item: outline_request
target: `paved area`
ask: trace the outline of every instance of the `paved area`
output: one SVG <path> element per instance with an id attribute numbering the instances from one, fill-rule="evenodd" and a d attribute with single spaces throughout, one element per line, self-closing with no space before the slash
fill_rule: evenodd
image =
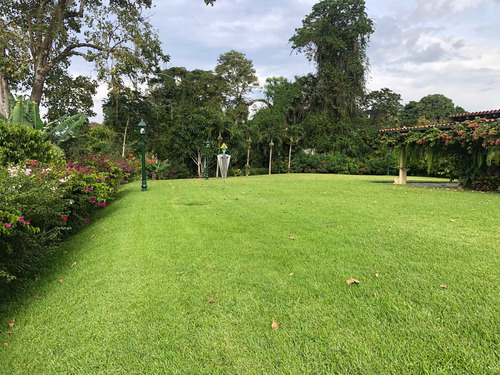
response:
<path id="1" fill-rule="evenodd" d="M 415 182 L 407 182 L 407 185 L 412 186 L 422 187 L 431 188 L 440 188 L 455 189 L 459 187 L 458 183 L 457 182 L 439 183 L 435 183 Z"/>

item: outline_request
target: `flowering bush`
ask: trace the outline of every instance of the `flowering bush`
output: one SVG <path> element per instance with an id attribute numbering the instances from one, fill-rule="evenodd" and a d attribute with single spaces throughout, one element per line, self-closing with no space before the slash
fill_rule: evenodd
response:
<path id="1" fill-rule="evenodd" d="M 66 212 L 66 203 L 63 198 L 61 185 L 59 181 L 62 171 L 55 166 L 43 166 L 34 161 L 21 166 L 17 166 L 0 170 L 0 193 L 2 197 L 0 204 L 0 210 L 2 214 L 0 218 L 0 242 L 2 250 L 0 252 L 0 268 L 2 275 L 8 279 L 25 274 L 36 272 L 38 260 L 49 252 L 51 246 L 61 235 L 65 225 L 61 218 Z"/>
<path id="2" fill-rule="evenodd" d="M 392 132 L 382 134 L 382 141 L 386 146 L 402 149 L 409 154 L 410 158 L 426 157 L 428 165 L 428 171 L 431 171 L 435 162 L 439 158 L 448 158 L 450 165 L 449 178 L 460 178 L 464 183 L 477 189 L 482 189 L 480 180 L 484 177 L 487 182 L 496 174 L 495 170 L 500 166 L 500 121 L 496 121 L 477 118 L 473 121 L 468 121 L 441 129 L 434 127 L 424 131 Z M 486 182 L 484 186 L 485 190 L 491 190 L 492 183 Z"/>
<path id="3" fill-rule="evenodd" d="M 93 155 L 79 158 L 71 163 L 66 163 L 63 157 L 46 164 L 31 160 L 6 167 L 0 169 L 0 286 L 2 281 L 9 281 L 16 277 L 33 275 L 37 272 L 42 260 L 48 255 L 66 231 L 77 228 L 88 223 L 95 211 L 103 208 L 114 196 L 120 183 L 133 179 L 135 169 L 123 160 Z"/>

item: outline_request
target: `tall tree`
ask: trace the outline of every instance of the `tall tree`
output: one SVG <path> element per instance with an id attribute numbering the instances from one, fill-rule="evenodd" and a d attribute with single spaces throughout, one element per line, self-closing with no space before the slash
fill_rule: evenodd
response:
<path id="1" fill-rule="evenodd" d="M 373 91 L 366 95 L 364 106 L 369 117 L 369 121 L 372 127 L 379 129 L 381 129 L 399 126 L 400 116 L 404 106 L 401 103 L 402 99 L 400 94 L 398 94 L 387 88 L 381 88 L 383 89 Z"/>
<path id="2" fill-rule="evenodd" d="M 303 26 L 295 30 L 295 35 L 289 40 L 292 44 L 292 49 L 305 54 L 308 59 L 316 63 L 317 71 L 317 90 L 316 105 L 338 119 L 347 117 L 351 118 L 358 115 L 359 103 L 365 92 L 365 79 L 368 63 L 366 49 L 370 36 L 374 31 L 373 22 L 367 15 L 364 0 L 323 0 L 314 5 L 311 12 L 303 21 Z"/>
<path id="3" fill-rule="evenodd" d="M 441 94 L 435 94 L 431 95 L 424 96 L 419 102 L 410 101 L 404 108 L 402 116 L 403 117 L 402 121 L 404 126 L 416 126 L 420 123 L 431 123 L 435 124 L 445 122 L 451 122 L 449 116 L 453 114 L 463 113 L 467 111 L 463 108 L 455 105 L 451 99 Z"/>
<path id="4" fill-rule="evenodd" d="M 145 71 L 155 68 L 161 60 L 166 61 L 168 57 L 161 52 L 160 43 L 143 12 L 151 6 L 151 0 L 106 0 L 22 0 L 0 2 L 1 25 L 2 31 L 8 37 L 0 38 L 0 56 L 6 56 L 20 65 L 25 63 L 25 53 L 18 57 L 10 49 L 14 39 L 22 42 L 21 47 L 29 51 L 30 60 L 28 80 L 25 85 L 31 88 L 31 97 L 36 103 L 40 103 L 47 78 L 54 68 L 70 62 L 71 58 L 78 56 L 88 61 L 96 63 L 102 79 L 106 68 Z M 2 73 L 0 79 L 8 83 L 16 78 Z M 4 93 L 0 90 L 0 103 L 4 100 Z M 113 61 L 112 67 L 107 63 Z"/>
<path id="5" fill-rule="evenodd" d="M 225 109 L 229 116 L 239 123 L 244 122 L 248 116 L 248 104 L 249 100 L 248 95 L 253 89 L 258 87 L 258 80 L 252 61 L 246 58 L 243 53 L 233 50 L 220 55 L 215 70 L 216 74 L 220 76 L 225 83 L 225 87 L 223 93 Z"/>

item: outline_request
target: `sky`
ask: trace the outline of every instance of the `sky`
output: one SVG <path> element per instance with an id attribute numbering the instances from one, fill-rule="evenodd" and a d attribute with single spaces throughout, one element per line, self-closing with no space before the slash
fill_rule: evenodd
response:
<path id="1" fill-rule="evenodd" d="M 500 13 L 500 0 L 366 0 L 367 14 L 375 22 L 375 31 L 371 36 L 367 52 L 370 66 L 367 81 L 367 87 L 369 91 L 387 88 L 401 95 L 405 104 L 431 94 L 443 94 L 459 106 L 470 112 L 500 109 L 500 23 L 497 18 Z M 170 55 L 170 62 L 161 68 L 180 66 L 190 69 L 214 70 L 220 55 L 231 50 L 239 51 L 252 61 L 261 85 L 269 77 L 283 76 L 293 81 L 295 76 L 301 76 L 315 71 L 314 63 L 308 61 L 305 55 L 293 53 L 289 40 L 302 25 L 302 21 L 311 11 L 317 0 L 217 0 L 213 7 L 205 5 L 203 0 L 153 0 L 154 8 L 150 10 L 151 22 L 158 33 L 165 52 Z M 102 121 L 101 103 L 106 94 L 106 86 L 100 86 L 94 110 L 99 114 L 94 121 Z"/>

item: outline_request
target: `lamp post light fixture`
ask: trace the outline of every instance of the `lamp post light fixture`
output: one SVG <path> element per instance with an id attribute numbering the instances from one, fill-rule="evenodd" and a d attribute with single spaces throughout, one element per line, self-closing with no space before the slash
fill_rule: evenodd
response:
<path id="1" fill-rule="evenodd" d="M 147 189 L 146 175 L 145 156 L 145 139 L 146 127 L 146 123 L 145 123 L 142 118 L 138 125 L 140 130 L 142 147 L 142 182 L 141 191 L 146 191 Z"/>
<path id="2" fill-rule="evenodd" d="M 208 168 L 208 160 L 209 154 L 210 142 L 208 139 L 205 143 L 206 147 L 206 155 L 205 172 L 205 179 L 207 180 L 209 179 Z"/>

